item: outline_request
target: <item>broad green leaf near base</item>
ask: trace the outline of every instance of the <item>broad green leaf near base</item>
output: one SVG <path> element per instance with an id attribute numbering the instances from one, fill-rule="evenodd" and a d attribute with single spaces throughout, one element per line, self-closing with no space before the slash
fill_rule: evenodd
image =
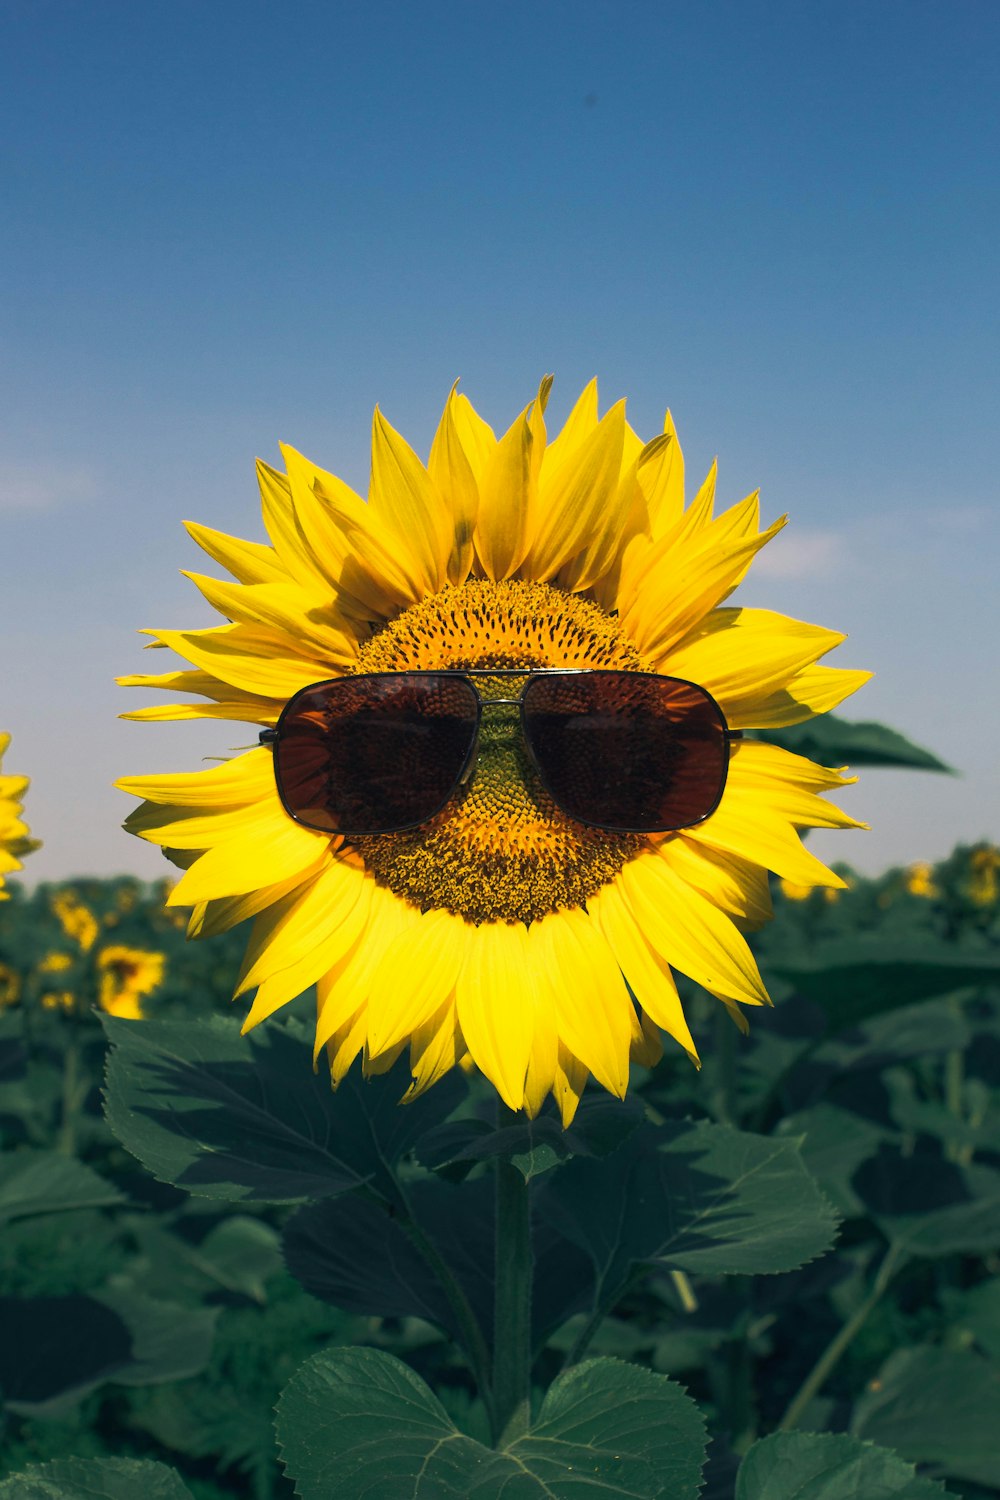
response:
<path id="1" fill-rule="evenodd" d="M 913 1467 L 894 1453 L 842 1434 L 776 1433 L 753 1444 L 739 1468 L 734 1500 L 945 1500 L 946 1492 L 941 1484 L 917 1476 Z"/>
<path id="2" fill-rule="evenodd" d="M 327 1078 L 313 1073 L 311 1047 L 299 1027 L 274 1025 L 242 1038 L 234 1022 L 218 1017 L 195 1023 L 120 1020 L 105 1015 L 102 1019 L 113 1046 L 107 1068 L 106 1117 L 121 1142 L 157 1177 L 198 1195 L 242 1202 L 285 1202 L 332 1197 L 367 1182 L 389 1200 L 397 1193 L 390 1168 L 422 1133 L 448 1116 L 466 1090 L 460 1076 L 446 1077 L 427 1097 L 402 1110 L 398 1103 L 409 1082 L 409 1072 L 398 1070 L 366 1082 L 354 1071 L 334 1094 Z"/>
<path id="3" fill-rule="evenodd" d="M 942 1474 L 1000 1488 L 1000 1364 L 969 1350 L 950 1350 L 930 1345 L 896 1351 L 879 1371 L 878 1378 L 856 1404 L 851 1429 L 857 1435 L 892 1448 L 911 1461 L 931 1463 Z"/>
<path id="4" fill-rule="evenodd" d="M 492 1450 L 460 1432 L 427 1385 L 402 1362 L 382 1352 L 365 1349 L 327 1350 L 306 1363 L 290 1381 L 278 1405 L 277 1428 L 282 1458 L 302 1500 L 327 1500 L 336 1495 L 358 1500 L 498 1500 L 577 1500 L 582 1495 L 598 1500 L 697 1500 L 705 1449 L 705 1428 L 697 1407 L 675 1383 L 650 1372 L 608 1360 L 588 1361 L 555 1380 L 531 1432 L 502 1451 Z"/>
<path id="5" fill-rule="evenodd" d="M 550 1178 L 539 1195 L 539 1211 L 562 1235 L 590 1255 L 602 1289 L 600 1303 L 610 1306 L 636 1265 L 651 1262 L 700 1274 L 765 1274 L 796 1269 L 831 1248 L 839 1219 L 800 1160 L 799 1141 L 754 1135 L 702 1121 L 643 1127 L 612 1156 L 602 1161 L 576 1159 Z"/>
<path id="6" fill-rule="evenodd" d="M 0 1155 L 0 1226 L 16 1219 L 80 1209 L 117 1205 L 125 1201 L 120 1191 L 87 1166 L 66 1155 L 53 1150 L 21 1149 Z"/>
<path id="7" fill-rule="evenodd" d="M 112 1458 L 89 1459 L 69 1458 L 38 1465 L 0 1481 L 0 1500 L 193 1500 L 191 1492 L 174 1471 L 155 1461 Z"/>

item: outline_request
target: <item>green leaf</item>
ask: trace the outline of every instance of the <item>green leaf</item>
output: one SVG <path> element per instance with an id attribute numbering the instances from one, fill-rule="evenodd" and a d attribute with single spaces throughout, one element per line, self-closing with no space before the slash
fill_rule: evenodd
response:
<path id="1" fill-rule="evenodd" d="M 383 1500 L 506 1500 L 574 1500 L 579 1493 L 633 1500 L 697 1500 L 705 1448 L 705 1427 L 698 1409 L 679 1386 L 651 1372 L 608 1360 L 590 1361 L 555 1379 L 531 1431 L 502 1451 L 492 1450 L 460 1432 L 433 1393 L 415 1373 L 390 1355 L 367 1349 L 326 1350 L 306 1363 L 290 1381 L 278 1405 L 277 1429 L 284 1462 L 303 1500 L 328 1500 L 334 1493 Z"/>
<path id="2" fill-rule="evenodd" d="M 0 1155 L 0 1225 L 19 1218 L 120 1204 L 124 1201 L 122 1194 L 90 1168 L 72 1158 L 57 1152 L 23 1149 Z"/>
<path id="3" fill-rule="evenodd" d="M 436 1171 L 495 1158 L 507 1159 L 528 1180 L 575 1156 L 604 1157 L 614 1150 L 638 1128 L 644 1117 L 643 1105 L 635 1098 L 623 1101 L 595 1097 L 583 1099 L 572 1126 L 566 1131 L 555 1114 L 545 1113 L 533 1120 L 520 1116 L 515 1124 L 498 1129 L 476 1118 L 450 1122 L 428 1132 L 416 1145 L 416 1154 L 423 1164 Z"/>
<path id="4" fill-rule="evenodd" d="M 287 1268 L 311 1294 L 344 1310 L 365 1315 L 423 1318 L 460 1342 L 462 1330 L 434 1272 L 406 1230 L 402 1217 L 385 1205 L 360 1197 L 308 1205 L 292 1216 L 285 1229 L 284 1251 Z M 462 1290 L 488 1342 L 492 1341 L 494 1302 L 493 1274 L 495 1197 L 492 1182 L 483 1179 L 458 1185 L 436 1179 L 412 1184 L 408 1197 L 417 1226 L 435 1247 Z M 533 1340 L 538 1348 L 552 1328 L 589 1304 L 594 1278 L 587 1257 L 557 1234 L 547 1223 L 535 1223 L 533 1230 L 534 1271 Z"/>
<path id="5" fill-rule="evenodd" d="M 795 1269 L 831 1248 L 838 1218 L 801 1162 L 798 1142 L 753 1135 L 706 1122 L 682 1122 L 659 1127 L 645 1126 L 618 1151 L 603 1161 L 575 1160 L 547 1182 L 539 1194 L 539 1210 L 566 1238 L 589 1254 L 599 1277 L 601 1305 L 609 1306 L 627 1283 L 634 1265 L 651 1262 L 700 1274 L 764 1274 Z"/>
<path id="6" fill-rule="evenodd" d="M 951 1324 L 961 1338 L 966 1339 L 971 1336 L 983 1352 L 1000 1364 L 1000 1276 L 994 1276 L 960 1295 L 949 1309 Z"/>
<path id="7" fill-rule="evenodd" d="M 398 1108 L 410 1075 L 397 1069 L 367 1082 L 354 1070 L 334 1094 L 326 1077 L 313 1074 L 311 1044 L 295 1024 L 261 1027 L 248 1038 L 241 1037 L 233 1022 L 217 1017 L 194 1023 L 131 1021 L 102 1017 L 113 1045 L 107 1069 L 107 1119 L 118 1138 L 156 1177 L 203 1196 L 246 1202 L 292 1202 L 307 1198 L 333 1197 L 367 1182 L 389 1199 L 397 1195 L 391 1167 L 421 1133 L 448 1115 L 464 1092 L 463 1082 L 451 1075 L 417 1104 Z"/>
<path id="8" fill-rule="evenodd" d="M 0 1299 L 4 1338 L 0 1343 L 0 1388 L 9 1409 L 23 1416 L 59 1417 L 105 1381 L 137 1387 L 199 1374 L 210 1358 L 217 1309 L 192 1309 L 157 1301 L 117 1288 L 99 1294 Z"/>
<path id="9" fill-rule="evenodd" d="M 131 1356 L 128 1364 L 113 1377 L 116 1383 L 132 1386 L 144 1386 L 170 1380 L 186 1379 L 201 1372 L 210 1359 L 218 1308 L 188 1308 L 150 1298 L 129 1290 L 115 1288 L 97 1295 L 96 1299 L 121 1317 L 131 1334 Z"/>
<path id="10" fill-rule="evenodd" d="M 917 1476 L 913 1467 L 896 1454 L 843 1434 L 777 1433 L 753 1443 L 738 1471 L 735 1500 L 891 1500 L 945 1500 L 946 1492 L 941 1484 Z"/>
<path id="11" fill-rule="evenodd" d="M 192 1493 L 174 1471 L 155 1461 L 114 1458 L 82 1459 L 69 1458 L 38 1465 L 0 1481 L 0 1500 L 135 1500 L 138 1495 L 144 1500 L 193 1500 Z"/>
<path id="12" fill-rule="evenodd" d="M 831 1030 L 839 1030 L 923 999 L 982 984 L 996 984 L 1000 977 L 1000 950 L 964 950 L 955 944 L 924 937 L 886 939 L 875 935 L 818 941 L 805 952 L 767 954 L 766 969 L 791 982 L 799 992 L 823 1005 Z"/>
<path id="13" fill-rule="evenodd" d="M 756 737 L 826 765 L 875 766 L 920 769 L 952 773 L 952 769 L 932 753 L 914 744 L 895 731 L 877 723 L 866 721 L 847 721 L 826 713 L 797 725 L 782 728 L 755 731 Z"/>
<path id="14" fill-rule="evenodd" d="M 855 1434 L 890 1447 L 911 1461 L 932 1464 L 942 1474 L 991 1486 L 1000 1486 L 1000 1447 L 996 1441 L 1000 1425 L 1000 1366 L 970 1350 L 960 1351 L 924 1346 L 893 1353 L 866 1394 L 857 1402 L 851 1426 Z"/>
<path id="15" fill-rule="evenodd" d="M 876 1156 L 889 1133 L 885 1129 L 853 1111 L 828 1102 L 822 1102 L 809 1109 L 787 1117 L 780 1122 L 776 1135 L 802 1138 L 801 1154 L 806 1167 L 839 1212 L 848 1217 L 863 1216 L 867 1211 L 865 1204 L 852 1185 L 855 1174 L 865 1162 Z"/>
<path id="16" fill-rule="evenodd" d="M 908 1155 L 886 1142 L 855 1171 L 851 1185 L 868 1213 L 888 1239 L 910 1254 L 931 1257 L 955 1253 L 987 1253 L 996 1248 L 1000 1209 L 1000 1173 L 983 1165 L 960 1166 L 927 1151 Z"/>

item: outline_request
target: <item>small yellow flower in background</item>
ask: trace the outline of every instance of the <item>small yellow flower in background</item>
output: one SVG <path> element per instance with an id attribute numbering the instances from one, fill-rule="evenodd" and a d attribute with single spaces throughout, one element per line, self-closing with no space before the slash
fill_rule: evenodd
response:
<path id="1" fill-rule="evenodd" d="M 935 899 L 939 894 L 939 890 L 933 879 L 934 868 L 932 863 L 921 861 L 908 866 L 904 873 L 904 884 L 907 891 L 912 895 L 928 899 Z"/>
<path id="2" fill-rule="evenodd" d="M 817 887 L 797 883 L 781 879 L 778 883 L 783 894 L 787 899 L 797 902 L 803 901 L 811 897 Z M 823 898 L 828 905 L 839 899 L 842 887 L 826 886 L 822 888 Z M 845 888 L 849 883 L 845 880 L 844 884 Z"/>
<path id="3" fill-rule="evenodd" d="M 771 917 L 767 870 L 798 886 L 840 888 L 845 883 L 801 845 L 801 827 L 862 827 L 820 795 L 848 784 L 844 774 L 760 741 L 733 742 L 723 800 L 705 821 L 667 834 L 606 833 L 569 818 L 544 791 L 520 741 L 484 732 L 471 776 L 439 814 L 417 829 L 348 839 L 304 827 L 285 812 L 276 789 L 271 749 L 261 746 L 205 772 L 125 778 L 118 786 L 146 800 L 125 826 L 168 850 L 185 871 L 168 902 L 193 908 L 188 932 L 201 938 L 255 919 L 236 993 L 256 990 L 247 1029 L 317 984 L 316 1056 L 325 1048 L 335 1083 L 359 1056 L 367 1073 L 384 1072 L 407 1047 L 416 1097 L 458 1063 L 481 1070 L 509 1106 L 535 1115 L 550 1092 L 569 1122 L 589 1076 L 623 1097 L 631 1061 L 656 1062 L 665 1032 L 698 1060 L 673 977 L 675 968 L 706 987 L 744 1027 L 740 1006 L 769 1003 L 744 933 Z M 719 704 L 731 730 L 782 727 L 832 709 L 871 675 L 817 664 L 845 638 L 833 631 L 727 601 L 784 520 L 760 530 L 757 494 L 715 516 L 715 469 L 685 506 L 684 461 L 669 412 L 662 433 L 644 444 L 627 423 L 622 401 L 599 419 L 596 382 L 587 387 L 554 440 L 545 431 L 548 383 L 499 440 L 462 394 L 451 392 L 426 465 L 376 411 L 368 502 L 290 447 L 283 450 L 287 473 L 258 465 L 267 544 L 262 546 L 189 522 L 191 536 L 236 582 L 189 575 L 226 622 L 210 629 L 147 631 L 194 668 L 121 681 L 197 697 L 124 715 L 138 720 L 217 718 L 274 726 L 291 695 L 323 679 L 398 670 L 567 667 L 641 670 L 700 684 Z"/>
<path id="4" fill-rule="evenodd" d="M 69 1012 L 75 1008 L 75 995 L 70 991 L 59 991 L 57 992 L 46 992 L 41 995 L 40 1003 L 44 1008 L 54 1010 L 63 1010 Z"/>
<path id="5" fill-rule="evenodd" d="M 5 963 L 0 963 L 0 1010 L 14 1005 L 18 1002 L 21 992 L 21 982 L 19 974 L 10 966 Z"/>
<path id="6" fill-rule="evenodd" d="M 29 837 L 29 831 L 22 817 L 22 800 L 29 785 L 29 778 L 21 776 L 0 774 L 0 900 L 9 899 L 9 893 L 4 890 L 5 876 L 22 868 L 23 857 L 40 846 L 40 842 Z M 10 742 L 10 734 L 0 732 L 0 763 Z"/>
<path id="7" fill-rule="evenodd" d="M 47 974 L 64 972 L 72 967 L 74 961 L 71 956 L 60 952 L 52 952 L 44 956 L 38 966 L 40 972 Z"/>
<path id="8" fill-rule="evenodd" d="M 967 893 L 972 903 L 983 907 L 996 904 L 1000 895 L 1000 882 L 997 875 L 1000 870 L 1000 849 L 991 845 L 985 845 L 972 850 L 970 857 L 970 877 L 966 886 Z"/>
<path id="9" fill-rule="evenodd" d="M 99 1004 L 104 1011 L 115 1016 L 131 1019 L 143 1019 L 141 999 L 153 992 L 162 981 L 166 960 L 163 953 L 136 949 L 121 945 L 109 945 L 98 952 L 96 960 L 99 982 Z"/>
<path id="10" fill-rule="evenodd" d="M 51 908 L 67 936 L 76 942 L 83 952 L 89 952 L 97 938 L 101 927 L 94 914 L 78 897 L 70 888 L 56 892 L 51 899 Z"/>
<path id="11" fill-rule="evenodd" d="M 802 901 L 807 899 L 811 896 L 814 886 L 796 883 L 782 878 L 779 882 L 781 891 L 786 898 L 793 901 Z"/>

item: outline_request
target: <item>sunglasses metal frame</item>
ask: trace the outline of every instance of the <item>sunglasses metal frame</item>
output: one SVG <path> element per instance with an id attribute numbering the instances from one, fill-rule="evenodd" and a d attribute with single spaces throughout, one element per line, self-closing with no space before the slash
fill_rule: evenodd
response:
<path id="1" fill-rule="evenodd" d="M 307 822 L 288 805 L 282 786 L 278 760 L 274 762 L 277 791 L 286 813 L 299 824 L 317 831 L 352 838 L 373 837 L 381 834 L 404 832 L 428 823 L 442 811 L 471 776 L 477 759 L 483 709 L 495 706 L 518 706 L 521 731 L 530 760 L 545 790 L 557 806 L 576 822 L 608 832 L 643 834 L 678 831 L 682 828 L 698 826 L 714 813 L 722 800 L 728 778 L 731 745 L 743 739 L 743 731 L 731 729 L 720 706 L 707 689 L 689 680 L 656 673 L 613 668 L 481 668 L 402 669 L 395 671 L 350 675 L 320 680 L 297 691 L 285 705 L 274 727 L 262 729 L 259 734 L 259 744 L 273 748 L 279 743 L 284 722 L 297 699 L 302 695 L 334 684 L 403 676 L 460 678 L 466 680 L 477 678 L 517 677 L 526 679 L 517 697 L 483 698 L 471 680 L 477 703 L 477 713 L 469 751 L 459 774 L 446 796 L 432 812 L 416 820 L 375 831 L 350 829 L 326 830 Z M 637 828 L 582 818 L 564 809 L 537 760 L 524 720 L 524 698 L 533 680 L 556 675 L 586 677 L 625 675 L 653 679 L 695 689 L 706 699 L 717 715 L 722 729 L 725 751 L 718 793 L 709 809 L 695 820 L 662 828 Z"/>

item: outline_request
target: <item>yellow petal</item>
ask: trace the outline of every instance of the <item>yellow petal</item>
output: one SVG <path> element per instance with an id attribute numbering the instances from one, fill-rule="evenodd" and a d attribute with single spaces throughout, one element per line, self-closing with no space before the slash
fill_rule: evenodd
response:
<path id="1" fill-rule="evenodd" d="M 420 919 L 385 948 L 370 982 L 367 1042 L 369 1053 L 373 1058 L 404 1041 L 440 1010 L 442 1003 L 452 995 L 468 942 L 475 940 L 475 931 L 460 919 L 443 910 L 431 910 L 421 915 Z"/>
<path id="2" fill-rule="evenodd" d="M 297 523 L 288 478 L 259 459 L 256 464 L 264 524 L 279 561 L 287 575 L 318 599 L 329 598 L 329 581 Z"/>
<path id="3" fill-rule="evenodd" d="M 552 988 L 558 1037 L 606 1089 L 623 1098 L 628 1084 L 628 1056 L 631 1037 L 630 1006 L 618 965 L 597 924 L 579 908 L 558 911 L 532 924 L 528 940 L 535 953 L 532 968 L 545 973 Z"/>
<path id="4" fill-rule="evenodd" d="M 413 1032 L 410 1057 L 412 1080 L 402 1102 L 410 1102 L 421 1095 L 456 1065 L 465 1050 L 457 1020 L 455 1001 L 451 998 L 446 1001 Z"/>
<path id="5" fill-rule="evenodd" d="M 522 1107 L 526 1074 L 532 1046 L 534 1014 L 533 979 L 529 963 L 526 929 L 519 923 L 483 923 L 472 934 L 457 984 L 457 1014 L 470 1055 L 511 1109 L 518 1110 Z"/>
<path id="6" fill-rule="evenodd" d="M 650 520 L 651 534 L 654 540 L 662 536 L 679 522 L 684 512 L 685 490 L 685 468 L 683 454 L 669 409 L 664 420 L 664 433 L 668 439 L 667 444 L 658 451 L 656 463 L 648 465 L 641 480 Z"/>
<path id="7" fill-rule="evenodd" d="M 801 723 L 818 714 L 830 711 L 872 678 L 870 671 L 832 668 L 818 665 L 808 667 L 797 673 L 785 686 L 734 717 L 733 727 L 750 728 L 778 728 Z"/>
<path id="8" fill-rule="evenodd" d="M 794 677 L 795 673 L 844 641 L 845 635 L 765 610 L 738 608 L 721 608 L 712 611 L 697 629 L 652 664 L 656 670 L 700 684 L 715 696 L 732 728 L 753 717 L 754 708 Z"/>
<path id="9" fill-rule="evenodd" d="M 189 938 L 198 939 L 217 935 L 253 917 L 304 883 L 328 864 L 333 856 L 329 847 L 320 856 L 314 866 L 274 884 L 264 885 L 254 890 L 231 897 L 217 899 L 197 904 L 193 909 L 188 923 L 187 934 Z"/>
<path id="10" fill-rule="evenodd" d="M 846 883 L 804 847 L 791 821 L 782 819 L 779 809 L 761 800 L 759 794 L 740 794 L 727 792 L 721 806 L 705 823 L 683 831 L 682 838 L 750 860 L 795 883 L 843 888 Z"/>
<path id="11" fill-rule="evenodd" d="M 362 1045 L 367 1031 L 367 1005 L 372 976 L 381 959 L 382 945 L 391 943 L 396 936 L 420 920 L 420 912 L 382 887 L 376 886 L 372 892 L 368 932 L 317 981 L 318 1015 L 315 1048 L 316 1056 L 328 1040 L 354 1017 L 360 1006 L 363 1017 Z"/>
<path id="12" fill-rule="evenodd" d="M 740 580 L 756 553 L 785 525 L 785 517 L 761 534 L 753 531 L 757 510 L 756 498 L 752 496 L 683 542 L 667 548 L 648 574 L 642 588 L 623 609 L 622 623 L 641 652 L 653 660 L 663 660 L 668 650 L 684 639 Z"/>
<path id="13" fill-rule="evenodd" d="M 363 1051 L 366 1022 L 365 1008 L 362 1006 L 330 1036 L 326 1044 L 332 1081 L 335 1088 L 341 1083 L 358 1055 Z"/>
<path id="14" fill-rule="evenodd" d="M 531 542 L 530 528 L 534 518 L 540 457 L 545 441 L 544 422 L 536 402 L 518 418 L 490 454 L 480 482 L 480 500 L 475 536 L 476 553 L 487 576 L 496 581 L 511 576 L 523 561 Z"/>
<path id="15" fill-rule="evenodd" d="M 317 964 L 307 984 L 326 971 L 350 948 L 367 925 L 374 882 L 364 871 L 356 855 L 345 853 L 329 862 L 274 901 L 256 916 L 234 991 L 236 997 L 282 970 L 291 968 L 305 958 Z"/>
<path id="16" fill-rule="evenodd" d="M 641 1066 L 652 1068 L 658 1064 L 663 1055 L 662 1038 L 659 1029 L 644 1012 L 639 1018 L 639 1037 L 634 1036 L 630 1052 L 630 1059 Z"/>
<path id="17" fill-rule="evenodd" d="M 253 1003 L 241 1030 L 244 1034 L 285 1004 L 299 996 L 364 935 L 370 903 L 365 889 L 373 884 L 357 878 L 352 884 L 331 878 L 335 866 L 330 866 L 311 881 L 305 895 L 292 907 L 293 898 L 284 898 L 292 932 L 317 934 L 313 946 L 303 948 L 283 931 L 275 941 L 270 953 L 265 951 L 255 968 L 257 974 L 263 974 Z M 300 955 L 282 968 L 274 968 L 275 962 L 288 956 L 294 950 Z M 257 981 L 248 975 L 239 988 L 237 994 Z M 255 927 L 269 914 L 258 917 Z"/>
<path id="18" fill-rule="evenodd" d="M 585 387 L 578 398 L 558 434 L 548 443 L 542 460 L 541 475 L 543 483 L 563 465 L 593 433 L 598 425 L 598 384 L 595 376 Z"/>
<path id="19" fill-rule="evenodd" d="M 428 470 L 432 483 L 449 507 L 453 534 L 452 545 L 448 560 L 448 581 L 454 585 L 463 584 L 472 568 L 474 552 L 473 538 L 479 505 L 479 488 L 472 461 L 464 448 L 457 412 L 459 398 L 454 387 L 449 396 L 431 448 Z"/>
<path id="20" fill-rule="evenodd" d="M 691 841 L 680 835 L 667 837 L 658 847 L 661 855 L 680 877 L 715 903 L 719 908 L 739 923 L 742 930 L 759 928 L 773 916 L 773 909 L 766 869 L 727 852 Z"/>
<path id="21" fill-rule="evenodd" d="M 151 630 L 144 632 L 218 679 L 261 697 L 287 699 L 302 687 L 335 675 L 327 660 L 300 653 L 287 635 L 239 624 L 188 632 Z"/>
<path id="22" fill-rule="evenodd" d="M 424 593 L 433 593 L 442 588 L 447 580 L 453 533 L 447 507 L 419 458 L 376 408 L 373 421 L 370 505 L 377 519 L 400 538 L 405 538 Z"/>
<path id="23" fill-rule="evenodd" d="M 698 1054 L 686 1020 L 670 967 L 651 947 L 639 927 L 621 889 L 620 880 L 610 882 L 588 901 L 588 906 L 595 916 L 636 1000 L 653 1022 L 679 1042 L 695 1064 L 699 1065 Z"/>
<path id="24" fill-rule="evenodd" d="M 276 816 L 254 821 L 252 827 L 201 855 L 184 874 L 168 898 L 167 905 L 181 906 L 247 892 L 263 884 L 273 884 L 300 873 L 314 865 L 328 840 L 327 836 L 301 826 L 285 815 L 280 819 Z"/>
<path id="25" fill-rule="evenodd" d="M 577 555 L 593 546 L 595 534 L 617 533 L 624 518 L 625 505 L 614 514 L 611 503 L 618 497 L 625 426 L 625 402 L 619 402 L 582 443 L 549 469 L 543 469 L 538 498 L 538 523 L 521 567 L 525 577 L 542 582 L 550 580 Z"/>
<path id="26" fill-rule="evenodd" d="M 450 401 L 451 415 L 462 450 L 470 465 L 478 488 L 490 457 L 497 445 L 497 440 L 492 429 L 477 413 L 469 400 L 459 392 Z"/>
<path id="27" fill-rule="evenodd" d="M 770 1003 L 752 954 L 732 921 L 701 894 L 684 883 L 655 851 L 638 856 L 624 867 L 619 878 L 629 906 L 651 945 L 669 964 L 714 993 L 753 1004 Z"/>
<path id="28" fill-rule="evenodd" d="M 210 702 L 187 704 L 168 703 L 122 713 L 120 717 L 131 721 L 169 720 L 211 717 L 257 723 L 274 723 L 284 702 L 251 694 L 198 669 L 160 674 L 134 674 L 116 678 L 117 685 L 128 687 L 144 687 L 155 691 L 186 692 L 204 695 Z"/>
<path id="29" fill-rule="evenodd" d="M 563 1128 L 567 1129 L 573 1121 L 589 1075 L 586 1068 L 570 1051 L 564 1044 L 560 1043 L 558 1049 L 557 1063 L 553 1088 L 553 1094 L 560 1112 Z"/>
<path id="30" fill-rule="evenodd" d="M 195 522 L 185 521 L 184 526 L 195 542 L 211 557 L 243 584 L 276 583 L 288 583 L 291 578 L 272 547 L 234 537 Z"/>
<path id="31" fill-rule="evenodd" d="M 359 620 L 392 618 L 400 607 L 419 598 L 421 593 L 410 576 L 412 570 L 403 546 L 378 524 L 366 501 L 336 476 L 318 467 L 288 444 L 279 445 L 286 464 L 294 523 L 316 566 L 334 594 L 340 610 Z"/>
<path id="32" fill-rule="evenodd" d="M 215 766 L 195 772 L 155 774 L 120 778 L 114 785 L 118 789 L 151 802 L 170 806 L 210 809 L 232 806 L 248 806 L 275 795 L 275 785 L 272 753 L 262 746 Z"/>
<path id="33" fill-rule="evenodd" d="M 294 644 L 294 650 L 306 652 L 318 663 L 326 663 L 330 669 L 327 676 L 353 663 L 357 656 L 358 634 L 347 619 L 329 605 L 318 606 L 307 593 L 293 583 L 248 585 L 227 583 L 188 571 L 185 575 L 192 580 L 207 601 L 230 621 L 265 630 Z"/>

